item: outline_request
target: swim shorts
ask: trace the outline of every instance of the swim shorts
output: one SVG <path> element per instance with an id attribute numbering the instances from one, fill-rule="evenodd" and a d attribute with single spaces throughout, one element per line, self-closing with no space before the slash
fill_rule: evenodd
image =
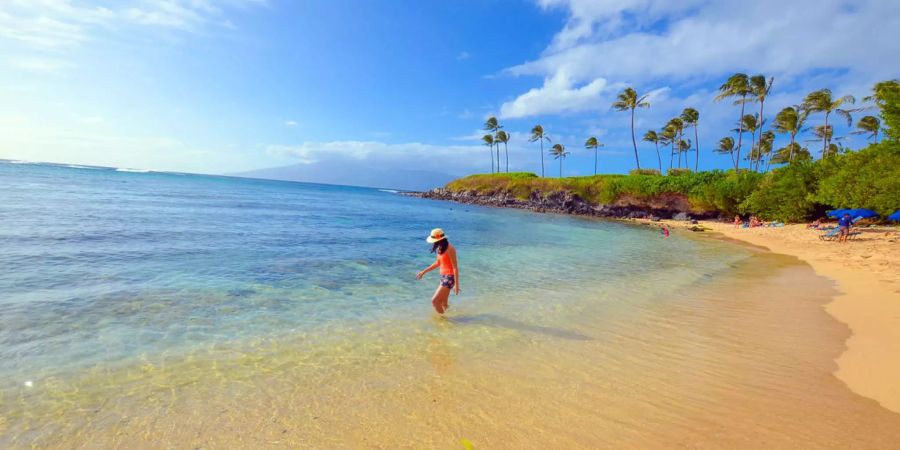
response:
<path id="1" fill-rule="evenodd" d="M 455 283 L 455 279 L 454 275 L 441 275 L 440 282 L 440 286 L 447 287 L 448 289 L 452 289 L 454 287 Z"/>

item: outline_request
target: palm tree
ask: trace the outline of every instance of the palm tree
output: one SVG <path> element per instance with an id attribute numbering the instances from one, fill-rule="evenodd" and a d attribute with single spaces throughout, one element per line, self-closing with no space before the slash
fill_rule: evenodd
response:
<path id="1" fill-rule="evenodd" d="M 738 98 L 732 103 L 735 105 L 741 104 L 738 134 L 737 157 L 732 159 L 735 165 L 737 171 L 740 158 L 740 152 L 742 144 L 742 138 L 743 130 L 740 126 L 740 122 L 744 116 L 745 106 L 748 97 L 752 92 L 748 75 L 741 73 L 737 73 L 729 77 L 726 81 L 719 89 L 720 94 L 715 97 L 716 102 L 728 98 Z"/>
<path id="2" fill-rule="evenodd" d="M 733 131 L 740 133 L 739 136 L 744 132 L 751 132 L 751 154 L 755 144 L 755 132 L 759 125 L 756 115 L 747 114 L 743 116 L 742 120 L 738 122 L 739 127 L 732 130 Z M 738 152 L 737 157 L 740 158 L 740 148 L 737 149 Z M 751 161 L 750 165 L 752 168 L 752 159 L 748 159 Z"/>
<path id="3" fill-rule="evenodd" d="M 754 75 L 749 80 L 751 88 L 752 94 L 755 98 L 753 99 L 760 104 L 760 108 L 758 116 L 760 136 L 762 134 L 765 121 L 763 113 L 763 109 L 765 101 L 774 81 L 774 77 L 770 77 L 767 81 L 764 75 Z M 757 161 L 757 165 L 759 165 L 759 161 Z"/>
<path id="4" fill-rule="evenodd" d="M 491 157 L 491 163 L 492 167 L 491 169 L 491 173 L 495 173 L 494 166 L 494 154 L 493 150 L 494 142 L 495 144 L 493 135 L 489 134 L 485 134 L 482 138 L 484 145 L 488 145 L 490 149 Z M 498 169 L 499 167 L 499 159 L 498 161 Z"/>
<path id="5" fill-rule="evenodd" d="M 492 116 L 485 121 L 484 130 L 496 134 L 502 127 L 496 117 Z M 499 142 L 495 137 L 494 142 L 498 148 L 496 150 L 497 154 L 497 173 L 501 173 L 500 165 Z"/>
<path id="6" fill-rule="evenodd" d="M 662 173 L 662 169 L 661 158 L 659 150 L 659 144 L 662 138 L 653 130 L 648 130 L 643 137 L 643 141 L 655 143 L 656 151 L 658 157 L 659 169 L 661 175 Z"/>
<path id="7" fill-rule="evenodd" d="M 876 144 L 878 141 L 878 134 L 880 129 L 881 123 L 877 117 L 871 116 L 864 116 L 858 121 L 856 126 L 858 130 L 851 133 L 854 134 L 868 134 L 867 139 L 874 139 Z"/>
<path id="8" fill-rule="evenodd" d="M 761 132 L 757 148 L 758 153 L 757 160 L 757 171 L 761 162 L 764 157 L 766 160 L 766 165 L 765 172 L 769 172 L 771 161 L 771 154 L 775 137 L 775 132 L 768 130 L 764 132 Z"/>
<path id="9" fill-rule="evenodd" d="M 676 127 L 670 123 L 663 127 L 660 134 L 660 142 L 664 145 L 671 145 L 670 154 L 670 161 L 669 170 L 673 169 L 675 150 L 675 144 L 677 141 L 678 132 Z"/>
<path id="10" fill-rule="evenodd" d="M 618 100 L 611 105 L 618 111 L 625 111 L 630 110 L 631 114 L 631 132 L 637 169 L 640 170 L 640 166 L 635 137 L 634 132 L 634 119 L 635 109 L 641 107 L 648 107 L 651 105 L 646 101 L 647 95 L 641 96 L 639 97 L 636 91 L 632 87 L 627 87 L 617 96 Z"/>
<path id="11" fill-rule="evenodd" d="M 810 159 L 809 149 L 803 148 L 799 143 L 793 142 L 787 146 L 777 150 L 770 160 L 770 163 L 780 164 L 787 163 L 791 163 L 796 160 Z"/>
<path id="12" fill-rule="evenodd" d="M 846 119 L 848 126 L 852 124 L 852 118 L 850 113 L 856 111 L 852 109 L 843 109 L 842 107 L 845 103 L 850 104 L 855 103 L 855 98 L 849 94 L 834 100 L 831 89 L 822 89 L 809 93 L 803 101 L 803 107 L 811 112 L 822 112 L 825 114 L 824 125 L 825 129 L 829 128 L 828 118 L 832 112 L 836 113 Z M 823 136 L 823 158 L 828 152 L 828 145 L 831 140 L 831 136 L 827 132 Z"/>
<path id="13" fill-rule="evenodd" d="M 689 152 L 692 146 L 690 139 L 686 140 L 680 139 L 678 143 L 679 161 L 681 160 L 681 154 Z M 685 155 L 685 165 L 687 165 L 687 155 Z M 679 162 L 679 169 L 681 165 Z"/>
<path id="14" fill-rule="evenodd" d="M 795 146 L 796 135 L 803 130 L 803 126 L 808 115 L 808 111 L 798 106 L 784 108 L 776 115 L 774 125 L 775 131 L 782 134 L 787 133 L 790 135 L 790 144 L 786 148 L 789 153 L 787 161 L 789 162 L 793 161 L 793 151 L 800 147 L 797 145 Z"/>
<path id="15" fill-rule="evenodd" d="M 602 147 L 605 145 L 598 141 L 596 137 L 589 137 L 585 143 L 585 148 L 589 149 L 593 149 L 595 153 L 595 163 L 594 167 L 595 171 L 594 171 L 596 176 L 597 174 L 598 147 Z"/>
<path id="16" fill-rule="evenodd" d="M 670 142 L 672 144 L 673 158 L 675 153 L 675 146 L 679 144 L 682 139 L 684 127 L 685 127 L 684 121 L 680 117 L 677 117 L 670 119 L 666 126 L 667 129 L 670 128 L 674 131 L 675 135 Z M 681 152 L 679 146 L 678 155 L 678 167 L 681 167 Z M 672 164 L 670 162 L 670 169 Z"/>
<path id="17" fill-rule="evenodd" d="M 495 135 L 495 142 L 497 142 L 498 149 L 499 151 L 499 143 L 503 143 L 504 147 L 506 167 L 506 172 L 509 173 L 508 160 L 508 149 L 507 145 L 509 141 L 510 137 L 508 133 L 502 130 L 498 130 Z"/>
<path id="18" fill-rule="evenodd" d="M 558 143 L 553 145 L 551 149 L 550 154 L 554 156 L 554 159 L 560 160 L 560 173 L 559 177 L 562 178 L 562 166 L 563 160 L 570 154 L 565 149 L 565 145 Z"/>
<path id="19" fill-rule="evenodd" d="M 811 142 L 819 142 L 817 141 L 829 142 L 829 145 L 822 150 L 822 157 L 824 158 L 830 155 L 836 154 L 840 147 L 836 144 L 830 142 L 833 141 L 839 141 L 843 139 L 843 137 L 834 137 L 834 127 L 831 125 L 820 125 L 813 128 L 814 139 L 808 140 Z"/>
<path id="20" fill-rule="evenodd" d="M 734 154 L 735 146 L 734 139 L 730 137 L 725 137 L 720 140 L 715 152 L 723 154 L 727 153 L 734 161 Z"/>
<path id="21" fill-rule="evenodd" d="M 544 177 L 544 158 L 543 141 L 551 142 L 550 138 L 546 135 L 544 130 L 542 126 L 539 124 L 533 127 L 531 131 L 531 137 L 529 138 L 529 142 L 539 141 L 541 146 L 541 176 Z"/>
<path id="22" fill-rule="evenodd" d="M 695 171 L 699 171 L 699 142 L 698 131 L 699 113 L 696 109 L 688 107 L 684 109 L 680 117 L 686 126 L 693 128 L 695 133 L 696 158 L 695 165 Z"/>

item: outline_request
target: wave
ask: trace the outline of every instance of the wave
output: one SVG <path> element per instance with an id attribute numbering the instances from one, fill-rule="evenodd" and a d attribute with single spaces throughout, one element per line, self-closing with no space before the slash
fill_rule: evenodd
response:
<path id="1" fill-rule="evenodd" d="M 117 168 L 116 171 L 119 172 L 140 173 L 148 173 L 152 171 L 148 169 L 141 169 L 121 168 Z"/>
<path id="2" fill-rule="evenodd" d="M 65 167 L 77 169 L 99 170 L 103 170 L 102 168 L 98 167 L 86 166 L 76 165 L 72 165 L 66 164 L 68 165 L 62 165 Z"/>
<path id="3" fill-rule="evenodd" d="M 40 164 L 38 163 L 29 161 L 19 160 L 9 160 L 5 162 L 7 162 L 10 164 Z"/>
<path id="4" fill-rule="evenodd" d="M 401 191 L 390 189 L 378 189 L 378 191 L 396 194 L 400 192 Z"/>

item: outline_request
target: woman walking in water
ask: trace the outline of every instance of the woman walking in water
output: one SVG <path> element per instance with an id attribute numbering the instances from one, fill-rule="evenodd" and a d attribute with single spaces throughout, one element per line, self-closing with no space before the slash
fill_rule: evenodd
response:
<path id="1" fill-rule="evenodd" d="M 439 314 L 443 314 L 449 307 L 448 303 L 450 291 L 452 288 L 455 294 L 459 295 L 459 275 L 456 251 L 450 244 L 442 229 L 438 228 L 432 230 L 430 236 L 425 240 L 433 245 L 431 252 L 437 254 L 436 261 L 428 267 L 417 274 L 416 279 L 420 279 L 427 273 L 439 267 L 440 267 L 440 283 L 432 298 L 432 303 L 434 308 Z"/>

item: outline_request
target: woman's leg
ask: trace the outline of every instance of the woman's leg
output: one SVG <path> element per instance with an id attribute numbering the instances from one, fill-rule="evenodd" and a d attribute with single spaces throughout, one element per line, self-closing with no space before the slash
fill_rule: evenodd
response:
<path id="1" fill-rule="evenodd" d="M 443 314 L 446 310 L 446 306 L 450 293 L 450 289 L 444 286 L 439 286 L 435 292 L 432 298 L 432 303 L 434 308 L 439 314 Z"/>

